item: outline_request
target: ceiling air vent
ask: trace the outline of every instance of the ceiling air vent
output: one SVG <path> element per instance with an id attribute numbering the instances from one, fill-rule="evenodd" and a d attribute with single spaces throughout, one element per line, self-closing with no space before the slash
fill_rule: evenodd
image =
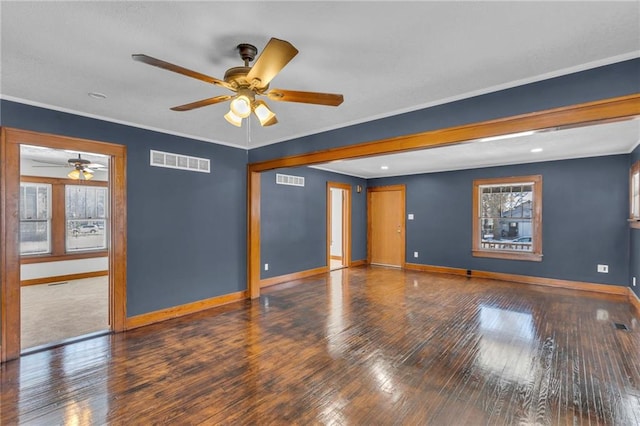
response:
<path id="1" fill-rule="evenodd" d="M 150 150 L 150 165 L 152 166 L 169 168 L 193 171 L 197 172 L 210 173 L 210 160 L 208 159 L 158 151 Z"/>
<path id="2" fill-rule="evenodd" d="M 280 174 L 276 174 L 276 184 L 285 185 L 304 187 L 305 185 L 305 178 L 300 176 L 296 176 Z"/>

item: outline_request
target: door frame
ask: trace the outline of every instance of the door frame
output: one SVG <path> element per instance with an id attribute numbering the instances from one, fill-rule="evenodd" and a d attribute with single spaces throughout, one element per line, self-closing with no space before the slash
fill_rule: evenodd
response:
<path id="1" fill-rule="evenodd" d="M 392 185 L 372 187 L 367 187 L 367 263 L 371 265 L 371 240 L 372 242 L 371 233 L 372 228 L 371 213 L 371 195 L 375 192 L 383 192 L 400 191 L 401 199 L 401 207 L 400 205 L 402 219 L 401 224 L 401 246 L 400 251 L 401 257 L 400 268 L 405 268 L 406 263 L 406 188 L 404 184 L 399 185 Z"/>
<path id="2" fill-rule="evenodd" d="M 411 151 L 466 143 L 483 138 L 518 132 L 551 128 L 560 126 L 585 124 L 636 116 L 640 114 L 640 94 L 635 94 L 615 97 L 488 120 L 400 136 L 331 148 L 249 163 L 247 169 L 247 286 L 250 299 L 254 299 L 260 297 L 260 209 L 261 197 L 260 178 L 261 172 L 280 168 L 306 166 L 340 160 Z"/>
<path id="3" fill-rule="evenodd" d="M 342 214 L 342 261 L 343 267 L 351 267 L 351 250 L 352 246 L 351 241 L 351 185 L 337 182 L 332 182 L 328 181 L 326 189 L 327 203 L 326 211 L 327 229 L 327 267 L 331 270 L 331 254 L 330 249 L 332 237 L 332 204 L 331 189 L 339 189 L 343 191 L 341 214 Z"/>
<path id="4" fill-rule="evenodd" d="M 109 177 L 109 209 L 110 225 L 108 254 L 109 258 L 109 319 L 112 332 L 124 331 L 126 315 L 126 147 L 123 145 L 2 127 L 0 131 L 0 160 L 3 166 L 0 171 L 0 231 L 4 240 L 0 247 L 0 318 L 1 324 L 0 363 L 20 357 L 20 288 L 19 218 L 20 158 L 20 144 L 26 144 L 58 149 L 93 152 L 110 156 Z"/>

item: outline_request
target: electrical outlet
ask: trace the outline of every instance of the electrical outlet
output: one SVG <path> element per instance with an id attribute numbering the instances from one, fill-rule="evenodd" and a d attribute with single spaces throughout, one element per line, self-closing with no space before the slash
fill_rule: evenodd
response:
<path id="1" fill-rule="evenodd" d="M 600 264 L 598 264 L 597 267 L 597 272 L 602 273 L 608 273 L 608 265 Z"/>
<path id="2" fill-rule="evenodd" d="M 416 250 L 414 253 L 414 258 L 418 258 L 418 253 Z"/>
<path id="3" fill-rule="evenodd" d="M 264 265 L 264 270 L 267 271 L 269 270 L 269 265 L 270 264 L 266 263 Z"/>
<path id="4" fill-rule="evenodd" d="M 408 215 L 408 220 L 414 220 L 414 214 L 410 213 Z"/>

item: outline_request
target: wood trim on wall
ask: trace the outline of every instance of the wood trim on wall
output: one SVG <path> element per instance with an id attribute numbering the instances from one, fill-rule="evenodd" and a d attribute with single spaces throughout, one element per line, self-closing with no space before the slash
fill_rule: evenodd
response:
<path id="1" fill-rule="evenodd" d="M 30 264 L 63 261 L 84 259 L 93 258 L 108 257 L 108 250 L 100 250 L 98 251 L 90 251 L 78 253 L 74 253 L 59 255 L 58 256 L 46 255 L 20 256 L 20 264 Z"/>
<path id="2" fill-rule="evenodd" d="M 467 276 L 471 278 L 483 278 L 527 284 L 532 285 L 544 286 L 574 290 L 602 293 L 621 296 L 626 296 L 628 287 L 622 286 L 593 283 L 529 276 L 483 271 L 446 267 L 407 263 L 406 269 L 437 273 L 441 273 Z"/>
<path id="3" fill-rule="evenodd" d="M 7 129 L 3 127 L 0 131 L 0 161 L 2 165 L 0 169 L 0 229 L 3 241 L 0 245 L 0 320 L 1 326 L 0 363 L 18 357 L 20 353 L 20 291 L 19 218 L 17 214 L 19 206 L 19 145 L 8 143 Z"/>
<path id="4" fill-rule="evenodd" d="M 247 214 L 248 218 L 247 241 L 247 277 L 249 298 L 254 299 L 260 297 L 260 253 L 261 249 L 260 246 L 261 242 L 260 238 L 261 192 L 261 174 L 258 172 L 254 172 L 248 169 L 248 173 L 247 182 L 248 186 L 247 195 Z"/>
<path id="5" fill-rule="evenodd" d="M 405 269 L 426 272 L 449 274 L 455 275 L 464 276 L 468 275 L 466 270 L 461 268 L 457 268 L 438 266 L 410 263 L 406 263 L 404 266 Z"/>
<path id="6" fill-rule="evenodd" d="M 628 291 L 629 295 L 628 295 L 631 305 L 635 308 L 636 312 L 637 315 L 640 316 L 640 299 L 630 287 L 628 287 Z"/>
<path id="7" fill-rule="evenodd" d="M 542 184 L 543 180 L 542 175 L 531 175 L 527 176 L 519 176 L 498 178 L 476 179 L 473 182 L 472 207 L 472 241 L 473 245 L 471 254 L 475 257 L 481 257 L 505 259 L 533 261 L 542 261 L 542 200 L 543 188 Z M 480 226 L 479 222 L 481 218 L 480 199 L 480 186 L 487 185 L 505 185 L 526 182 L 531 182 L 533 185 L 533 203 L 534 209 L 532 217 L 532 252 L 520 252 L 512 250 L 496 250 L 484 249 L 481 247 Z"/>
<path id="8" fill-rule="evenodd" d="M 402 152 L 448 145 L 453 145 L 481 138 L 532 130 L 536 130 L 568 125 L 593 124 L 601 121 L 623 119 L 640 115 L 640 93 L 611 98 L 498 119 L 428 131 L 420 133 L 335 148 L 252 163 L 247 166 L 251 183 L 255 177 L 259 183 L 259 173 L 277 168 L 302 166 L 322 163 L 336 160 Z M 252 298 L 259 297 L 260 251 L 260 237 L 259 230 L 260 216 L 259 209 L 261 198 L 259 185 L 250 184 L 248 190 L 248 214 L 249 218 L 248 233 L 248 285 Z"/>
<path id="9" fill-rule="evenodd" d="M 126 319 L 126 330 L 129 330 L 156 323 L 202 311 L 238 301 L 245 300 L 248 296 L 247 291 L 240 291 L 197 301 L 173 307 L 167 308 L 144 314 L 133 316 Z"/>
<path id="10" fill-rule="evenodd" d="M 44 183 L 66 185 L 73 185 L 80 186 L 84 185 L 89 186 L 108 187 L 109 186 L 107 181 L 89 180 L 78 180 L 66 178 L 55 178 L 51 177 L 35 176 L 21 175 L 20 180 L 21 182 L 30 183 Z"/>
<path id="11" fill-rule="evenodd" d="M 87 278 L 91 278 L 103 276 L 107 276 L 109 272 L 107 269 L 103 271 L 98 271 L 79 273 L 56 276 L 45 277 L 26 280 L 21 280 L 21 286 L 27 286 L 45 284 L 56 283 L 66 281 L 83 279 Z"/>
<path id="12" fill-rule="evenodd" d="M 532 130 L 539 130 L 561 126 L 583 124 L 594 124 L 600 121 L 607 121 L 640 115 L 640 93 L 551 109 L 480 122 L 468 124 L 379 140 L 263 161 L 250 164 L 251 171 L 264 171 L 280 168 L 322 163 L 336 160 L 416 150 L 456 144 L 483 138 Z"/>
<path id="13" fill-rule="evenodd" d="M 367 263 L 366 259 L 362 259 L 360 260 L 352 261 L 350 265 L 350 267 L 357 267 L 367 265 Z"/>
<path id="14" fill-rule="evenodd" d="M 326 266 L 321 267 L 278 276 L 260 280 L 260 287 L 266 287 L 290 281 L 306 278 L 316 275 L 322 274 L 328 272 L 329 268 Z"/>
<path id="15" fill-rule="evenodd" d="M 20 270 L 18 201 L 20 181 L 20 144 L 27 144 L 52 148 L 94 152 L 110 156 L 111 162 L 109 173 L 111 233 L 108 253 L 110 266 L 109 281 L 110 303 L 109 312 L 112 331 L 124 331 L 126 315 L 126 146 L 116 144 L 2 127 L 0 147 L 2 166 L 0 176 L 2 190 L 0 196 L 2 208 L 0 219 L 4 241 L 0 248 L 0 259 L 3 263 L 0 270 L 0 298 L 2 302 L 2 339 L 1 362 L 20 356 Z"/>

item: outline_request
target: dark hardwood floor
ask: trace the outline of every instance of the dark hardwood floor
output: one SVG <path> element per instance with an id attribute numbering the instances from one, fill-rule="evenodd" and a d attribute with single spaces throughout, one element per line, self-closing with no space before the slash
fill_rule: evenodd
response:
<path id="1" fill-rule="evenodd" d="M 565 425 L 640 425 L 640 323 L 625 299 L 595 294 L 479 279 L 361 266 L 267 289 L 259 301 L 234 303 L 224 307 L 111 336 L 105 336 L 25 356 L 1 366 L 1 424 L 78 424 L 209 424 L 454 425 Z M 615 323 L 627 325 L 628 331 L 617 329 Z"/>

